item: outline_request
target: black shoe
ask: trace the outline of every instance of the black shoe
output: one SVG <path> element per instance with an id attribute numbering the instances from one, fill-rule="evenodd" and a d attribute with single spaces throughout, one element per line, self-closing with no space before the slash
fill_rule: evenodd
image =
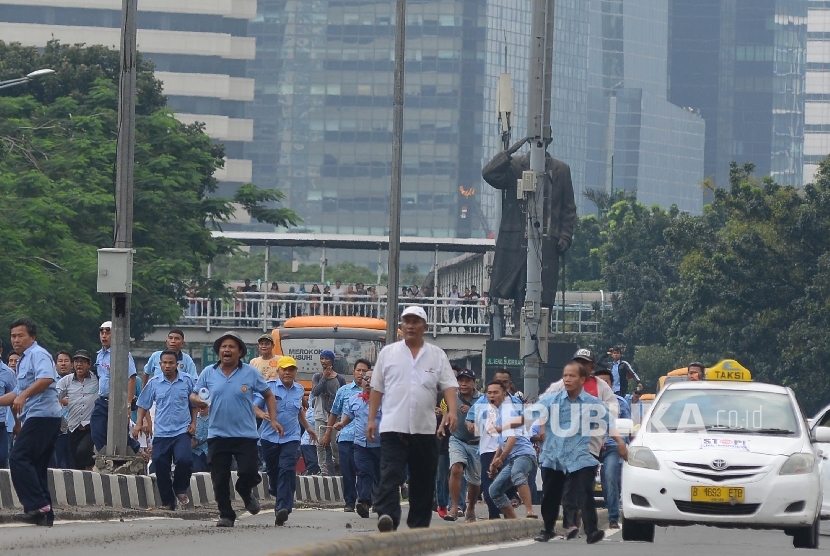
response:
<path id="1" fill-rule="evenodd" d="M 35 526 L 52 527 L 54 522 L 54 513 L 50 511 L 50 512 L 46 514 L 39 520 L 35 522 Z"/>
<path id="2" fill-rule="evenodd" d="M 381 515 L 378 520 L 378 524 L 377 524 L 379 532 L 390 532 L 394 528 L 394 524 L 391 516 L 387 515 Z"/>
<path id="3" fill-rule="evenodd" d="M 358 502 L 355 507 L 356 508 L 352 511 L 356 511 L 361 518 L 368 518 L 370 514 L 367 507 L 364 503 Z"/>
<path id="4" fill-rule="evenodd" d="M 345 507 L 344 505 L 344 512 L 350 513 L 354 513 L 355 511 L 355 507 L 350 506 L 346 505 Z"/>
<path id="5" fill-rule="evenodd" d="M 21 522 L 41 526 L 52 526 L 54 519 L 54 513 L 52 512 L 43 513 L 38 510 L 32 510 L 34 511 L 25 512 L 13 515 L 13 520 Z"/>
<path id="6" fill-rule="evenodd" d="M 249 499 L 245 503 L 245 508 L 251 515 L 255 515 L 259 513 L 261 509 L 260 503 L 257 497 L 252 493 Z"/>
<path id="7" fill-rule="evenodd" d="M 288 511 L 285 509 L 279 509 L 275 511 L 275 526 L 282 526 L 288 519 Z"/>
<path id="8" fill-rule="evenodd" d="M 600 541 L 604 538 L 605 534 L 604 530 L 598 530 L 593 533 L 589 534 L 586 539 L 588 544 L 592 544 L 596 543 Z"/>
<path id="9" fill-rule="evenodd" d="M 534 541 L 541 542 L 547 542 L 553 537 L 553 533 L 549 532 L 544 529 L 540 530 L 540 534 L 535 537 L 534 536 Z"/>
<path id="10" fill-rule="evenodd" d="M 230 528 L 234 527 L 234 520 L 226 517 L 220 517 L 218 521 L 217 522 L 216 527 L 219 527 Z"/>
<path id="11" fill-rule="evenodd" d="M 576 538 L 577 537 L 579 533 L 579 529 L 578 527 L 574 527 L 574 528 L 566 532 L 566 539 L 568 540 L 572 540 Z"/>
<path id="12" fill-rule="evenodd" d="M 409 488 L 407 484 L 404 484 L 401 488 L 401 498 L 406 501 L 409 497 Z"/>

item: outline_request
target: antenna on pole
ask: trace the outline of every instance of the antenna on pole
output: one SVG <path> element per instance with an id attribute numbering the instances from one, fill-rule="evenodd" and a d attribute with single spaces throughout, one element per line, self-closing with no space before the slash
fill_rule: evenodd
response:
<path id="1" fill-rule="evenodd" d="M 511 119 L 514 108 L 514 90 L 512 86 L 512 77 L 507 71 L 507 55 L 506 32 L 505 35 L 504 58 L 504 72 L 500 75 L 497 94 L 497 103 L 498 119 L 500 124 L 501 130 L 503 149 L 506 150 L 510 147 L 512 123 Z"/>

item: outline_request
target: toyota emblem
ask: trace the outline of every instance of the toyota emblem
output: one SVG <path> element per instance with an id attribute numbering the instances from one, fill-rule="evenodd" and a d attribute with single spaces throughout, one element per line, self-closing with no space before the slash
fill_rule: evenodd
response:
<path id="1" fill-rule="evenodd" d="M 725 460 L 721 459 L 715 459 L 710 465 L 710 467 L 715 470 L 720 471 L 726 470 L 728 468 L 728 464 Z"/>

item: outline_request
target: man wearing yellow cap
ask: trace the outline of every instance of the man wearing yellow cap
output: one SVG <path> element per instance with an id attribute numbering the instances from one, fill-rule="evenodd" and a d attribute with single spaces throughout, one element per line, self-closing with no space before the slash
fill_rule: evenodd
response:
<path id="1" fill-rule="evenodd" d="M 304 430 L 308 432 L 311 439 L 316 441 L 317 437 L 312 426 L 307 421 L 302 404 L 304 393 L 304 387 L 296 381 L 297 363 L 293 357 L 285 356 L 278 359 L 277 376 L 269 379 L 267 383 L 277 400 L 277 420 L 283 429 L 283 435 L 278 434 L 268 422 L 268 416 L 265 410 L 265 400 L 259 393 L 254 396 L 254 404 L 256 416 L 264 419 L 260 431 L 260 443 L 269 479 L 269 491 L 277 500 L 275 508 L 275 524 L 279 526 L 284 524 L 293 508 L 296 484 L 296 466 L 298 461 L 301 436 Z"/>

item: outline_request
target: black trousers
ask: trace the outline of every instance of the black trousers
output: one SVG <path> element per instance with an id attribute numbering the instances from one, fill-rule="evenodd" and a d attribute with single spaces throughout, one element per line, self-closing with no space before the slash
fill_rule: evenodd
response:
<path id="1" fill-rule="evenodd" d="M 253 495 L 252 489 L 262 481 L 258 469 L 259 457 L 256 439 L 240 438 L 217 438 L 208 439 L 208 460 L 210 467 L 215 499 L 221 516 L 235 521 L 236 515 L 232 507 L 230 496 L 231 462 L 235 456 L 237 463 L 238 478 L 234 488 L 246 504 Z"/>
<path id="2" fill-rule="evenodd" d="M 73 468 L 79 470 L 84 470 L 94 465 L 94 448 L 90 427 L 84 430 L 79 427 L 69 433 L 70 453 L 73 459 Z"/>
<path id="3" fill-rule="evenodd" d="M 374 507 L 378 515 L 388 515 L 392 518 L 394 528 L 397 529 L 401 520 L 400 487 L 407 479 L 407 464 L 409 471 L 409 512 L 406 523 L 409 528 L 422 528 L 429 527 L 432 517 L 432 505 L 434 497 L 438 455 L 438 447 L 434 434 L 408 434 L 390 432 L 381 434 L 380 479 L 377 498 Z"/>
<path id="4" fill-rule="evenodd" d="M 555 523 L 558 518 L 566 483 L 570 481 L 570 487 L 576 499 L 577 505 L 582 512 L 582 517 L 585 533 L 589 535 L 598 530 L 598 519 L 594 499 L 593 492 L 597 466 L 592 466 L 567 474 L 561 471 L 544 468 L 543 479 L 543 496 L 541 506 L 541 512 L 545 529 L 548 533 L 553 534 Z"/>
<path id="5" fill-rule="evenodd" d="M 29 417 L 25 421 L 15 441 L 10 455 L 9 466 L 12 482 L 19 499 L 26 512 L 37 510 L 51 504 L 51 499 L 48 484 L 48 466 L 54 450 L 57 438 L 60 433 L 61 423 L 61 417 Z"/>

